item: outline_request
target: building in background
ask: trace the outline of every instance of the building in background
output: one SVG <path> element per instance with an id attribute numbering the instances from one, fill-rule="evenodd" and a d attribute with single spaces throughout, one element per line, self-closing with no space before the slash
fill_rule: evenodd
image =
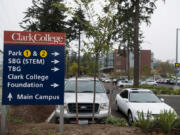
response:
<path id="1" fill-rule="evenodd" d="M 126 74 L 128 70 L 128 55 L 127 51 L 122 50 L 120 53 L 118 50 L 114 50 L 106 55 L 100 57 L 99 60 L 99 68 L 100 72 L 106 73 L 113 72 L 119 74 Z M 152 67 L 153 61 L 153 56 L 151 52 L 151 50 L 140 50 L 140 74 L 148 70 L 150 71 Z M 134 68 L 134 55 L 131 51 L 129 54 L 129 68 L 132 69 Z"/>
<path id="2" fill-rule="evenodd" d="M 99 60 L 99 67 L 100 65 L 99 70 L 105 72 L 109 72 L 113 71 L 114 67 L 114 52 L 111 52 L 106 55 L 100 57 Z"/>

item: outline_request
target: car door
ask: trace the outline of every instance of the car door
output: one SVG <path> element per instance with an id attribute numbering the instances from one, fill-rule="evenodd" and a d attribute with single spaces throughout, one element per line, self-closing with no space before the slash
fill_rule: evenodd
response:
<path id="1" fill-rule="evenodd" d="M 120 93 L 119 98 L 118 102 L 117 100 L 120 110 L 121 109 L 122 112 L 126 114 L 126 113 L 128 109 L 128 97 L 129 93 L 128 95 L 128 90 L 124 90 Z"/>

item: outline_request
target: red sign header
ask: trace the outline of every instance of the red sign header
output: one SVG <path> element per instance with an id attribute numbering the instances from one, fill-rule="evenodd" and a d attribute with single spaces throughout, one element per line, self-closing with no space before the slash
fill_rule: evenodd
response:
<path id="1" fill-rule="evenodd" d="M 4 31 L 4 44 L 18 44 L 35 45 L 65 45 L 66 40 L 65 39 L 65 33 L 46 32 L 33 32 L 11 31 Z"/>

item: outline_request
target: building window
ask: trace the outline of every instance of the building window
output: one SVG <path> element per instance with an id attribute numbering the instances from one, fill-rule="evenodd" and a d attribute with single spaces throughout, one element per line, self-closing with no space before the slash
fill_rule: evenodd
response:
<path id="1" fill-rule="evenodd" d="M 121 73 L 125 72 L 125 70 L 117 69 L 116 71 L 117 73 Z"/>
<path id="2" fill-rule="evenodd" d="M 119 73 L 122 71 L 119 69 L 117 69 L 116 72 Z"/>
<path id="3" fill-rule="evenodd" d="M 118 60 L 117 65 L 121 65 L 121 62 L 119 61 Z"/>
<path id="4" fill-rule="evenodd" d="M 113 61 L 110 61 L 109 64 L 111 66 L 113 66 Z"/>

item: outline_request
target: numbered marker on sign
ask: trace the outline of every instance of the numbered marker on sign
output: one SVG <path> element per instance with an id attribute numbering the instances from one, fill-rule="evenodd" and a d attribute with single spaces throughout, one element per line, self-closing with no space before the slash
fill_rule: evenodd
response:
<path id="1" fill-rule="evenodd" d="M 43 58 L 47 57 L 47 51 L 45 50 L 41 50 L 40 52 L 40 56 Z"/>
<path id="2" fill-rule="evenodd" d="M 25 50 L 23 53 L 24 56 L 28 58 L 29 57 L 31 56 L 31 51 L 29 50 Z"/>

